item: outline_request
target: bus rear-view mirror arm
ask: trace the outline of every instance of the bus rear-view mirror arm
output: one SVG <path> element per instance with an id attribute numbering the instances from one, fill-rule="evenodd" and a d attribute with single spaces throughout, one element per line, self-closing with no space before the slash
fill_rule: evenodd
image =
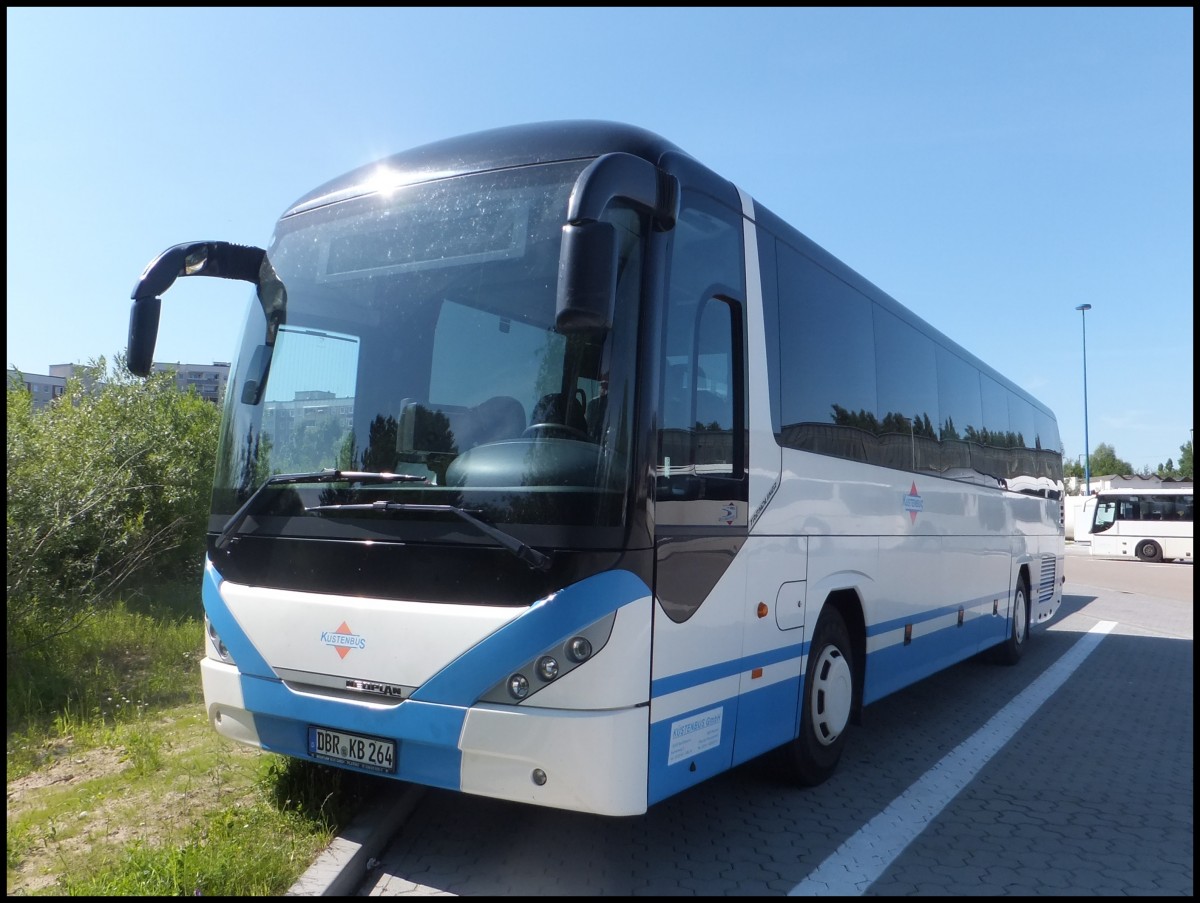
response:
<path id="1" fill-rule="evenodd" d="M 567 222 L 563 227 L 558 276 L 556 307 L 556 330 L 565 334 L 609 331 L 612 325 L 616 285 L 617 242 L 613 225 L 600 219 L 606 207 L 614 201 L 622 201 L 649 212 L 655 228 L 663 232 L 673 228 L 679 209 L 679 192 L 677 180 L 643 159 L 626 153 L 611 153 L 597 158 L 579 175 L 569 201 Z"/>
<path id="2" fill-rule="evenodd" d="M 180 276 L 206 276 L 240 280 L 254 284 L 267 321 L 264 344 L 253 357 L 261 371 L 253 381 L 255 388 L 253 404 L 261 394 L 278 328 L 285 322 L 286 291 L 262 249 L 218 241 L 200 241 L 178 244 L 164 251 L 147 266 L 133 287 L 127 356 L 128 369 L 137 376 L 147 376 L 151 369 L 161 308 L 161 296 Z"/>

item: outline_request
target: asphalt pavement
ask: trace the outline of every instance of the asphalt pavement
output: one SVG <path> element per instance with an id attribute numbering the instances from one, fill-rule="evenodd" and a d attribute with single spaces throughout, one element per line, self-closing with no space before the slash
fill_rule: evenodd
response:
<path id="1" fill-rule="evenodd" d="M 1013 741 L 1021 770 L 980 792 L 978 800 L 964 792 L 959 811 L 932 826 L 869 891 L 868 895 L 969 894 L 978 881 L 979 860 L 977 814 L 1003 802 L 1008 782 L 1029 780 L 1040 759 L 1047 770 L 1037 796 L 1008 807 L 1019 819 L 995 818 L 986 841 L 996 843 L 996 873 L 1007 875 L 1011 894 L 1028 881 L 1026 893 L 1192 895 L 1192 762 L 1190 738 L 1186 740 L 1187 754 L 1146 761 L 1154 742 L 1144 737 L 1114 735 L 1098 757 L 1097 733 L 1144 723 L 1178 723 L 1181 705 L 1191 720 L 1192 604 L 1163 606 L 1166 620 L 1148 620 L 1145 596 L 1192 602 L 1191 564 L 1162 565 L 1089 559 L 1086 549 L 1069 544 L 1065 603 L 1054 623 L 1070 619 L 1085 632 L 1089 622 L 1107 618 L 1120 623 L 1123 642 L 1107 642 L 1071 695 L 1057 694 L 1046 703 L 1043 716 L 1055 724 L 1054 752 L 1034 746 L 1047 740 L 1033 737 Z M 387 846 L 427 792 L 426 788 L 399 783 L 384 786 L 384 794 L 324 851 L 287 894 L 306 896 L 364 894 L 388 853 Z M 1185 689 L 1168 692 L 1130 691 L 1130 681 L 1154 682 L 1158 688 L 1180 683 L 1172 675 L 1181 667 L 1188 671 Z M 401 891 L 377 885 L 372 894 L 448 894 L 445 890 L 392 880 Z M 1156 637 L 1188 640 L 1186 648 L 1171 646 L 1167 662 L 1158 646 L 1149 656 L 1140 641 Z M 944 854 L 961 848 L 965 863 L 958 878 Z M 1169 787 L 1187 789 L 1186 798 L 1173 803 L 1162 796 Z M 1123 785 L 1120 797 L 1111 791 L 1117 773 L 1121 783 L 1144 781 L 1140 790 Z M 1030 849 L 1030 836 L 1042 836 L 1043 846 Z M 1071 564 L 1087 560 L 1087 570 Z M 1056 780 L 1064 762 L 1071 766 Z M 1010 828 L 1013 836 L 997 836 Z"/>

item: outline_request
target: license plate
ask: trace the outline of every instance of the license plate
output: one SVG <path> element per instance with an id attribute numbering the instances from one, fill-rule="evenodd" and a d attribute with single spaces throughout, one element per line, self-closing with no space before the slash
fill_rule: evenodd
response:
<path id="1" fill-rule="evenodd" d="M 381 738 L 366 736 L 314 726 L 308 728 L 308 753 L 315 758 L 330 762 L 353 765 L 381 773 L 394 773 L 396 769 L 396 741 Z"/>

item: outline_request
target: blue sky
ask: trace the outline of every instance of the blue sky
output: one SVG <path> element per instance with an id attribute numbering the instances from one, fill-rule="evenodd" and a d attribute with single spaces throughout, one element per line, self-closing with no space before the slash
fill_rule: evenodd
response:
<path id="1" fill-rule="evenodd" d="M 1082 302 L 1094 305 L 1086 315 L 1088 428 L 1091 449 L 1104 442 L 1137 469 L 1177 459 L 1193 427 L 1193 12 L 1191 8 L 768 9 L 732 8 L 79 9 L 7 8 L 7 364 L 33 374 L 125 350 L 130 292 L 143 267 L 170 244 L 211 237 L 264 246 L 281 211 L 307 191 L 360 164 L 443 137 L 519 122 L 577 118 L 625 121 L 658 132 L 725 176 L 921 316 L 1039 397 L 1055 411 L 1069 459 L 1085 451 Z M 166 295 L 155 360 L 200 363 L 231 359 L 249 290 L 239 283 L 183 280 Z"/>

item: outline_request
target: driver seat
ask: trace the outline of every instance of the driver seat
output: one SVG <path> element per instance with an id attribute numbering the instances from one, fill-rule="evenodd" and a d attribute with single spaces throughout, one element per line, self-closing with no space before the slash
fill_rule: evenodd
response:
<path id="1" fill-rule="evenodd" d="M 586 435 L 588 430 L 584 404 L 579 398 L 573 398 L 567 408 L 564 417 L 562 401 L 562 393 L 551 393 L 543 396 L 535 406 L 530 419 L 530 425 L 541 423 L 560 423 L 577 430 Z"/>
<path id="2" fill-rule="evenodd" d="M 461 451 L 486 443 L 519 437 L 524 428 L 525 422 L 524 408 L 517 399 L 510 396 L 495 396 L 482 402 L 470 410 L 467 424 L 459 441 L 459 447 Z"/>

